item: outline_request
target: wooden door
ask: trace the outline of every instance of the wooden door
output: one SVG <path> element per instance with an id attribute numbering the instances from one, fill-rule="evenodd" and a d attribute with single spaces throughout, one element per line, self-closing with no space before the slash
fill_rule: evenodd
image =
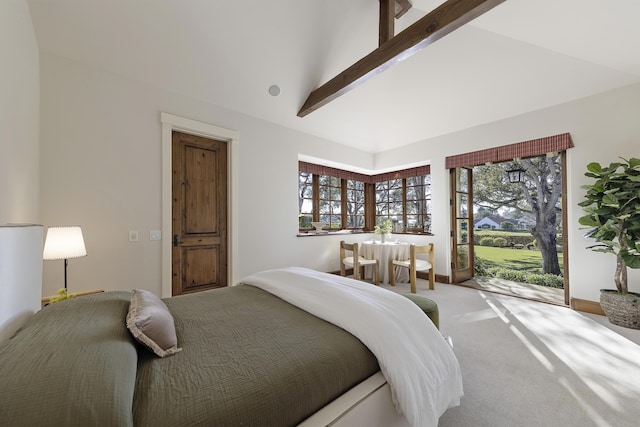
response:
<path id="1" fill-rule="evenodd" d="M 452 250 L 452 283 L 459 283 L 474 277 L 474 270 L 473 221 L 473 190 L 472 169 L 468 168 L 456 168 L 450 170 L 451 206 L 452 215 L 451 228 Z"/>
<path id="2" fill-rule="evenodd" d="M 173 131 L 172 137 L 172 267 L 172 296 L 227 286 L 227 146 L 225 142 Z"/>

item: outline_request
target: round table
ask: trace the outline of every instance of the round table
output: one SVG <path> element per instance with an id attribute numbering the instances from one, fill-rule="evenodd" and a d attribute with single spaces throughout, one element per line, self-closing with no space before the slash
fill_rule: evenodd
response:
<path id="1" fill-rule="evenodd" d="M 389 283 L 389 260 L 405 260 L 409 259 L 410 251 L 410 244 L 401 242 L 391 242 L 365 241 L 359 246 L 362 248 L 361 255 L 368 259 L 377 259 L 379 264 L 380 277 L 381 283 Z M 408 268 L 396 268 L 396 281 L 401 282 L 409 282 L 409 277 Z M 373 268 L 367 266 L 365 269 L 365 277 L 370 278 L 373 276 Z"/>

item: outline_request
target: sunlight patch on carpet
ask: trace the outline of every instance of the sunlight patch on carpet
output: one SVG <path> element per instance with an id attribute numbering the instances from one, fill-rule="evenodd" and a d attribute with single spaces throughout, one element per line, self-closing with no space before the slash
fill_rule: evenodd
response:
<path id="1" fill-rule="evenodd" d="M 574 373 L 576 377 L 559 381 L 565 386 L 576 381 L 582 382 L 590 392 L 581 394 L 567 387 L 577 401 L 587 410 L 594 399 L 604 402 L 613 410 L 624 413 L 624 402 L 628 402 L 629 396 L 640 396 L 640 346 L 623 337 L 600 324 L 570 309 L 546 304 L 535 304 L 514 298 L 508 298 L 496 295 L 489 298 L 488 304 L 501 308 L 495 311 L 510 321 L 512 331 L 529 350 L 547 369 Z"/>

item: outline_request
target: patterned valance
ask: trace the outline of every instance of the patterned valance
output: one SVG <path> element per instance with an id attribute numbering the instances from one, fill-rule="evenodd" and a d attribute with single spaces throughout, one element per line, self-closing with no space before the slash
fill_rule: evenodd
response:
<path id="1" fill-rule="evenodd" d="M 402 170 L 372 175 L 372 183 L 386 181 L 396 179 L 410 178 L 411 177 L 430 175 L 430 165 L 426 165 Z"/>
<path id="2" fill-rule="evenodd" d="M 302 172 L 335 177 L 343 179 L 349 179 L 369 183 L 373 183 L 395 179 L 399 179 L 426 175 L 430 175 L 430 166 L 426 165 L 402 170 L 372 175 L 368 175 L 360 173 L 348 171 L 332 167 L 299 161 L 299 172 Z"/>
<path id="3" fill-rule="evenodd" d="M 556 135 L 530 140 L 502 146 L 447 157 L 445 163 L 447 169 L 459 167 L 469 167 L 489 163 L 494 163 L 501 162 L 518 158 L 525 158 L 539 156 L 548 153 L 564 151 L 575 146 L 569 133 L 564 133 Z"/>

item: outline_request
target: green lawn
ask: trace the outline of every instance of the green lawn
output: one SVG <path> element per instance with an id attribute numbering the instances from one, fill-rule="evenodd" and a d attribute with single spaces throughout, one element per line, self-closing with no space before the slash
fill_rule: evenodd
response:
<path id="1" fill-rule="evenodd" d="M 541 253 L 536 250 L 523 250 L 482 246 L 475 245 L 474 248 L 475 255 L 484 261 L 487 267 L 497 267 L 527 271 L 534 273 L 541 273 Z M 563 266 L 563 255 L 558 253 L 560 266 Z"/>

